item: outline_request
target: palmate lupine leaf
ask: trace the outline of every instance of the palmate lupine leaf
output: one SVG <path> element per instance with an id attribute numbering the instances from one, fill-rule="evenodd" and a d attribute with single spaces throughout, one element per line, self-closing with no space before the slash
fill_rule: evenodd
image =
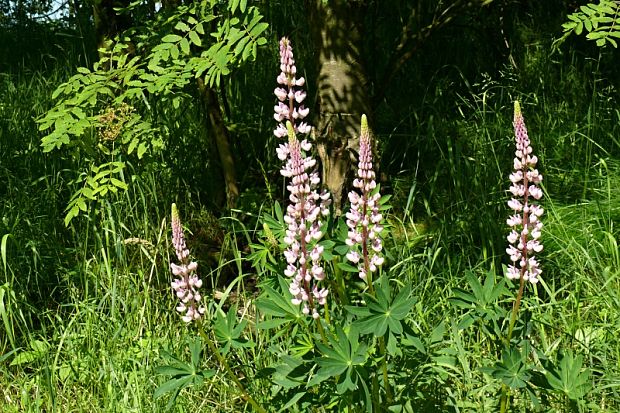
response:
<path id="1" fill-rule="evenodd" d="M 237 309 L 235 305 L 229 309 L 227 313 L 220 311 L 217 316 L 214 327 L 215 335 L 221 346 L 220 351 L 224 354 L 228 353 L 231 347 L 234 349 L 245 348 L 254 346 L 254 342 L 250 340 L 246 339 L 241 336 L 247 324 L 247 320 L 242 320 L 237 323 Z"/>
<path id="2" fill-rule="evenodd" d="M 317 348 L 322 355 L 316 361 L 319 367 L 317 374 L 309 381 L 308 386 L 313 386 L 329 378 L 334 377 L 338 378 L 336 389 L 340 395 L 348 391 L 359 390 L 358 383 L 362 382 L 366 379 L 367 374 L 364 368 L 368 353 L 368 348 L 367 344 L 359 342 L 357 333 L 352 328 L 348 336 L 341 327 L 337 326 L 335 336 L 331 335 L 327 337 L 329 346 L 322 343 L 317 343 Z"/>
<path id="3" fill-rule="evenodd" d="M 546 376 L 552 389 L 560 392 L 570 399 L 576 401 L 581 399 L 587 394 L 591 387 L 590 373 L 589 369 L 583 369 L 582 363 L 584 359 L 579 355 L 575 356 L 571 351 L 565 353 L 557 369 L 549 369 Z"/>
<path id="4" fill-rule="evenodd" d="M 282 277 L 278 278 L 281 293 L 273 288 L 267 285 L 262 286 L 264 293 L 257 301 L 257 307 L 260 312 L 269 318 L 261 321 L 257 324 L 257 328 L 266 330 L 273 329 L 277 327 L 281 327 L 287 324 L 295 324 L 299 322 L 303 322 L 303 318 L 300 308 L 291 302 L 291 295 L 288 289 L 288 282 Z M 286 330 L 282 327 L 276 336 L 283 335 Z M 296 331 L 296 326 L 292 328 Z"/>
<path id="5" fill-rule="evenodd" d="M 411 296 L 411 284 L 406 284 L 395 297 L 392 297 L 391 290 L 387 279 L 384 274 L 377 283 L 376 298 L 369 294 L 364 294 L 364 299 L 367 305 L 366 307 L 361 307 L 345 306 L 348 312 L 360 318 L 354 322 L 353 327 L 358 330 L 360 334 L 372 334 L 377 337 L 381 337 L 388 333 L 388 350 L 392 355 L 397 353 L 395 338 L 394 336 L 402 334 L 403 328 L 401 322 L 407 315 L 416 302 L 415 298 Z"/>
<path id="6" fill-rule="evenodd" d="M 529 353 L 528 349 L 521 350 L 513 347 L 507 347 L 502 352 L 502 357 L 500 361 L 489 367 L 480 368 L 483 372 L 490 375 L 496 379 L 498 379 L 511 389 L 519 389 L 526 388 L 532 376 L 527 360 Z"/>
<path id="7" fill-rule="evenodd" d="M 168 376 L 173 376 L 157 388 L 154 393 L 154 399 L 158 399 L 167 394 L 171 394 L 168 402 L 166 406 L 166 410 L 172 409 L 181 390 L 188 387 L 200 387 L 206 379 L 213 377 L 217 373 L 212 369 L 201 370 L 200 365 L 200 356 L 202 345 L 202 341 L 198 338 L 189 342 L 190 356 L 189 364 L 164 351 L 163 355 L 169 364 L 161 366 L 155 367 L 155 373 L 159 375 Z"/>

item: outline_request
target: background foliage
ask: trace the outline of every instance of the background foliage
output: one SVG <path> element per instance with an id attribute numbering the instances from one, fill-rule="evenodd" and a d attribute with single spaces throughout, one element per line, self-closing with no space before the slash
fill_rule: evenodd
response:
<path id="1" fill-rule="evenodd" d="M 258 217 L 271 216 L 277 231 L 277 202 L 285 199 L 272 129 L 278 39 L 285 34 L 293 40 L 297 59 L 308 81 L 311 114 L 317 69 L 309 25 L 302 2 L 244 1 L 165 4 L 157 13 L 153 3 L 119 4 L 136 22 L 109 47 L 98 53 L 91 3 L 71 1 L 59 16 L 41 17 L 55 8 L 45 2 L 0 2 L 0 302 L 0 403 L 9 411 L 161 411 L 170 399 L 153 395 L 166 378 L 154 374 L 158 366 L 174 364 L 173 353 L 202 377 L 175 397 L 176 410 L 240 411 L 244 405 L 228 380 L 209 380 L 214 363 L 205 354 L 199 362 L 193 333 L 178 321 L 170 292 L 168 214 L 172 201 L 182 206 L 189 240 L 209 289 L 209 306 L 235 307 L 249 321 L 241 336 L 256 343 L 252 350 L 234 352 L 247 375 L 247 366 L 270 367 L 279 351 L 277 338 L 254 328 L 257 283 L 265 282 L 267 269 L 279 269 L 280 249 L 267 242 Z M 386 251 L 391 274 L 411 284 L 415 300 L 402 343 L 408 365 L 417 376 L 394 378 L 412 411 L 495 411 L 492 401 L 499 388 L 490 376 L 501 377 L 516 386 L 537 380 L 522 374 L 532 362 L 556 367 L 542 399 L 523 392 L 515 403 L 525 409 L 545 411 L 614 411 L 619 409 L 620 254 L 618 250 L 620 207 L 620 130 L 618 52 L 615 48 L 617 2 L 499 1 L 464 9 L 464 2 L 409 2 L 366 1 L 362 57 L 368 70 L 382 189 L 392 195 Z M 545 222 L 542 284 L 525 296 L 523 326 L 538 346 L 536 353 L 502 355 L 501 364 L 494 364 L 496 330 L 516 288 L 500 276 L 505 259 L 506 180 L 512 165 L 512 101 L 519 98 L 545 179 Z M 241 197 L 233 209 L 223 208 L 221 163 L 212 130 L 206 125 L 197 76 L 217 92 L 229 135 Z M 247 381 L 254 395 L 287 405 L 288 371 L 275 389 L 260 376 Z M 407 29 L 411 54 L 385 83 L 396 42 Z M 232 326 L 221 320 L 221 332 Z"/>

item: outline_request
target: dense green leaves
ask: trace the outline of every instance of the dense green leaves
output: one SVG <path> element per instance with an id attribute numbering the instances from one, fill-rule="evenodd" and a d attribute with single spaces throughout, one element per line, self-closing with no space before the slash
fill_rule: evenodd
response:
<path id="1" fill-rule="evenodd" d="M 572 32 L 580 36 L 585 29 L 587 39 L 596 41 L 597 46 L 603 47 L 610 43 L 614 48 L 618 48 L 618 39 L 620 39 L 620 3 L 610 0 L 600 0 L 598 4 L 590 3 L 580 6 L 579 10 L 567 16 L 569 21 L 562 25 L 564 34 L 556 43 L 563 42 Z"/>
<path id="2" fill-rule="evenodd" d="M 469 287 L 469 291 L 458 288 L 453 289 L 453 296 L 449 298 L 450 303 L 456 308 L 463 310 L 464 313 L 459 324 L 459 328 L 465 328 L 477 321 L 480 321 L 480 327 L 486 332 L 497 337 L 501 335 L 501 329 L 498 323 L 505 317 L 506 312 L 499 304 L 500 299 L 509 296 L 509 292 L 505 285 L 505 281 L 502 277 L 498 282 L 493 271 L 487 272 L 484 280 L 484 284 L 481 283 L 477 275 L 472 271 L 466 271 L 466 277 Z"/>
<path id="3" fill-rule="evenodd" d="M 39 121 L 39 130 L 50 131 L 41 140 L 44 152 L 49 152 L 66 146 L 80 149 L 97 165 L 104 166 L 102 159 L 121 163 L 134 153 L 140 161 L 149 153 L 156 155 L 166 146 L 166 132 L 153 126 L 156 116 L 150 103 L 170 103 L 177 109 L 182 98 L 187 96 L 185 88 L 201 76 L 209 86 L 220 85 L 221 80 L 246 60 L 256 58 L 259 46 L 267 43 L 264 33 L 268 26 L 257 8 L 241 4 L 240 15 L 234 14 L 237 7 L 230 4 L 231 14 L 215 14 L 214 3 L 205 1 L 187 6 L 179 6 L 169 14 L 158 14 L 152 24 L 135 28 L 120 37 L 112 48 L 101 51 L 102 56 L 91 70 L 83 67 L 68 81 L 59 86 L 52 96 L 58 102 Z M 107 177 L 105 181 L 82 172 L 83 188 L 74 193 L 65 217 L 66 224 L 85 210 L 89 202 L 104 198 L 107 193 L 126 188 L 125 183 L 117 177 Z"/>
<path id="4" fill-rule="evenodd" d="M 304 318 L 299 307 L 292 304 L 287 281 L 283 278 L 279 276 L 278 280 L 280 292 L 267 285 L 263 285 L 263 294 L 257 302 L 257 307 L 259 311 L 268 317 L 256 325 L 260 329 L 264 329 L 269 330 L 277 327 L 281 329 L 275 336 L 283 334 L 282 327 L 300 322 L 304 322 Z"/>
<path id="5" fill-rule="evenodd" d="M 549 384 L 552 389 L 561 393 L 570 400 L 579 400 L 585 397 L 592 387 L 589 369 L 583 369 L 583 358 L 579 355 L 575 356 L 571 351 L 567 351 L 563 356 L 557 367 L 549 370 L 546 375 Z"/>

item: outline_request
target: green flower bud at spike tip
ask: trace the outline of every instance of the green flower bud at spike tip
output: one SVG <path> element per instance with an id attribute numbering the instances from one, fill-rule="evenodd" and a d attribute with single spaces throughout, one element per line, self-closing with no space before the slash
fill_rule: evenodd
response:
<path id="1" fill-rule="evenodd" d="M 360 138 L 364 140 L 365 141 L 369 141 L 370 137 L 369 132 L 367 118 L 365 114 L 363 114 L 361 118 L 361 133 Z"/>
<path id="2" fill-rule="evenodd" d="M 514 117 L 517 118 L 517 117 L 521 117 L 521 110 L 520 105 L 518 101 L 515 101 L 514 104 Z"/>
<path id="3" fill-rule="evenodd" d="M 176 205 L 177 204 L 173 203 L 171 208 L 172 212 L 171 214 L 172 216 L 172 220 L 174 221 L 179 220 L 178 210 Z"/>
<path id="4" fill-rule="evenodd" d="M 287 132 L 289 141 L 289 145 L 291 145 L 297 140 L 293 125 L 292 125 L 290 121 L 287 121 L 286 124 L 287 128 Z"/>

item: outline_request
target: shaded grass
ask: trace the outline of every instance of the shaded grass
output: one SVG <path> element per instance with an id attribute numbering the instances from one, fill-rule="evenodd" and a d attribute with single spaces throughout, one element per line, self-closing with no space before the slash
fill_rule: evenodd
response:
<path id="1" fill-rule="evenodd" d="M 392 274 L 413 281 L 417 303 L 407 324 L 425 343 L 428 353 L 409 354 L 406 364 L 416 375 L 401 380 L 418 411 L 493 411 L 499 385 L 479 370 L 497 360 L 497 339 L 459 324 L 462 313 L 449 302 L 457 288 L 467 289 L 466 274 L 469 269 L 482 278 L 490 270 L 500 280 L 505 257 L 506 180 L 512 160 L 511 106 L 517 96 L 524 101 L 524 115 L 545 176 L 544 278 L 538 288 L 526 291 L 524 324 L 540 358 L 556 359 L 569 348 L 585 356 L 592 373 L 593 388 L 587 398 L 589 411 L 620 411 L 620 342 L 616 333 L 620 325 L 620 259 L 618 251 L 620 207 L 620 172 L 617 112 L 612 94 L 593 88 L 587 70 L 565 69 L 560 65 L 532 55 L 525 74 L 539 73 L 540 78 L 519 86 L 510 72 L 472 84 L 467 93 L 443 95 L 442 85 L 431 85 L 432 99 L 393 129 L 379 127 L 387 173 L 396 178 L 383 184 L 395 195 L 391 237 L 385 241 Z M 48 73 L 2 75 L 0 93 L 0 176 L 5 185 L 0 186 L 0 240 L 7 235 L 1 264 L 4 313 L 0 330 L 9 326 L 10 334 L 0 335 L 0 401 L 10 411 L 161 411 L 167 399 L 153 400 L 153 391 L 165 379 L 154 375 L 154 367 L 163 364 L 165 351 L 188 358 L 187 341 L 196 334 L 177 319 L 169 286 L 168 207 L 174 200 L 187 212 L 189 232 L 198 236 L 206 225 L 222 226 L 223 248 L 212 257 L 198 256 L 202 276 L 226 298 L 235 297 L 253 326 L 253 286 L 248 282 L 258 275 L 246 259 L 247 245 L 256 237 L 257 213 L 249 208 L 263 207 L 262 187 L 254 191 L 248 183 L 247 208 L 219 219 L 206 210 L 211 182 L 202 182 L 203 192 L 185 187 L 214 178 L 201 168 L 202 151 L 191 151 L 194 140 L 183 135 L 200 131 L 200 120 L 190 111 L 178 116 L 176 162 L 158 172 L 131 165 L 125 178 L 131 189 L 91 208 L 86 216 L 66 228 L 62 224 L 63 209 L 74 187 L 72 172 L 85 160 L 74 160 L 69 150 L 52 156 L 41 153 L 34 119 L 48 109 L 51 92 L 69 73 L 58 69 Z M 219 377 L 200 388 L 181 392 L 175 411 L 243 411 L 244 405 L 230 382 Z M 254 351 L 235 355 L 255 394 L 267 399 L 270 390 L 264 380 L 249 380 L 256 369 L 269 364 L 273 356 L 267 349 L 278 346 L 267 335 L 252 328 L 246 333 L 258 344 Z M 277 167 L 271 151 L 263 167 L 251 163 L 242 179 L 253 183 L 256 176 L 274 177 Z M 251 140 L 253 131 L 269 129 L 252 113 L 237 130 L 243 141 Z M 546 404 L 560 411 L 572 410 L 562 394 L 549 394 Z M 262 155 L 271 150 L 257 143 L 247 147 L 246 157 Z M 504 295 L 497 305 L 508 312 L 512 297 Z M 526 410 L 530 402 L 522 395 L 515 401 Z M 241 99 L 243 91 L 235 89 L 229 92 Z M 203 365 L 215 365 L 207 353 Z M 560 78 L 543 77 L 548 72 Z"/>

